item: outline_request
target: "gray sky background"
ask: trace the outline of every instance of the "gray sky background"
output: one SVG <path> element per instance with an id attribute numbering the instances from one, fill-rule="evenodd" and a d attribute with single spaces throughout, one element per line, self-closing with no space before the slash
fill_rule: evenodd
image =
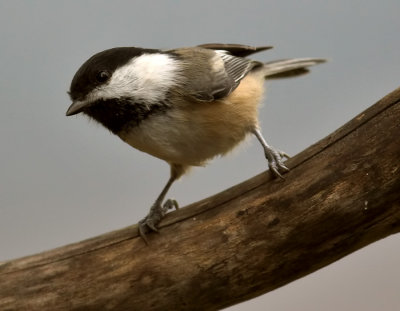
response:
<path id="1" fill-rule="evenodd" d="M 158 48 L 171 48 L 209 42 L 243 43 L 254 45 L 272 44 L 276 49 L 255 56 L 262 61 L 288 57 L 327 57 L 332 61 L 315 69 L 309 76 L 269 83 L 268 99 L 260 114 L 264 134 L 271 144 L 293 155 L 327 135 L 398 86 L 400 74 L 400 1 L 337 1 L 218 1 L 212 0 L 190 1 L 14 1 L 0 1 L 0 257 L 0 261 L 34 253 L 77 241 L 135 223 L 142 218 L 168 178 L 169 168 L 165 163 L 133 149 L 101 127 L 81 116 L 66 118 L 65 112 L 70 103 L 66 93 L 74 73 L 87 58 L 98 51 L 117 46 L 136 46 Z M 369 246 L 315 273 L 259 298 L 233 307 L 228 310 L 323 310 L 327 311 L 340 310 L 387 311 L 400 310 L 400 242 L 398 235 Z M 254 139 L 250 140 L 228 157 L 214 160 L 207 168 L 198 168 L 174 185 L 169 197 L 177 198 L 182 206 L 220 191 L 265 170 L 267 165 L 260 147 Z"/>

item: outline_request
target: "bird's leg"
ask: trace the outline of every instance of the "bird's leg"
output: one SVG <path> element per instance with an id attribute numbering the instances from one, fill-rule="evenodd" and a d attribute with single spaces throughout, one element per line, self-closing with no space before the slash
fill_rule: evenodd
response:
<path id="1" fill-rule="evenodd" d="M 261 144 L 264 149 L 265 155 L 268 161 L 269 167 L 274 176 L 277 177 L 283 178 L 279 170 L 286 172 L 290 170 L 284 165 L 283 160 L 284 157 L 289 158 L 289 156 L 284 152 L 278 150 L 267 144 L 259 129 L 257 128 L 256 128 L 252 130 L 252 133 L 256 136 L 258 140 Z"/>
<path id="2" fill-rule="evenodd" d="M 178 204 L 176 200 L 169 199 L 163 204 L 162 204 L 165 197 L 172 184 L 176 180 L 176 176 L 171 175 L 167 183 L 164 187 L 162 191 L 154 203 L 151 207 L 149 212 L 147 216 L 140 221 L 138 225 L 139 229 L 139 234 L 148 245 L 148 241 L 146 237 L 146 232 L 153 231 L 158 232 L 157 226 L 169 209 L 175 208 L 178 209 Z"/>

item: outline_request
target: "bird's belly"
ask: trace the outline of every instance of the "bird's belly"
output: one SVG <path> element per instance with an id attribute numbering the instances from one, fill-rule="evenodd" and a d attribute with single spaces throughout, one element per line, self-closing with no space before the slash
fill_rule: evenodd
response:
<path id="1" fill-rule="evenodd" d="M 171 163 L 193 166 L 203 165 L 208 160 L 218 155 L 224 154 L 232 149 L 243 140 L 249 130 L 242 126 L 235 126 L 235 129 L 221 129 L 221 126 L 213 126 L 209 124 L 200 123 L 187 120 L 177 120 L 164 115 L 162 116 L 156 116 L 125 133 L 120 134 L 121 139 L 133 147 L 147 153 Z"/>
<path id="2" fill-rule="evenodd" d="M 208 160 L 218 155 L 223 155 L 231 150 L 244 139 L 249 132 L 257 125 L 258 106 L 262 92 L 262 83 L 254 79 L 246 78 L 228 98 L 220 101 L 187 104 L 178 108 L 171 108 L 165 112 L 152 115 L 152 117 L 145 120 L 138 126 L 119 134 L 122 140 L 135 148 L 171 163 L 193 166 L 203 165 Z M 243 93 L 246 87 L 251 90 Z"/>

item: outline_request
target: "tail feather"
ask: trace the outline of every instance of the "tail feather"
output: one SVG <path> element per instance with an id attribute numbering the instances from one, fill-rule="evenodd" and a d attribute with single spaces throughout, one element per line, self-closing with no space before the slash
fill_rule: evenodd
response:
<path id="1" fill-rule="evenodd" d="M 296 59 L 288 59 L 278 60 L 270 62 L 264 63 L 263 71 L 266 79 L 273 79 L 286 78 L 293 77 L 305 74 L 309 72 L 309 67 L 318 64 L 326 62 L 326 59 L 316 58 L 298 58 Z"/>

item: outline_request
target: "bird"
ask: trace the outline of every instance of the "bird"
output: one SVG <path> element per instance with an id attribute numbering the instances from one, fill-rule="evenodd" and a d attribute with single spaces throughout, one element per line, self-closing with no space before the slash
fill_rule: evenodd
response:
<path id="1" fill-rule="evenodd" d="M 72 102 L 66 113 L 67 117 L 81 113 L 98 122 L 126 143 L 135 148 L 167 162 L 170 167 L 170 177 L 147 214 L 138 224 L 139 235 L 148 243 L 147 234 L 154 231 L 158 233 L 158 225 L 168 211 L 178 207 L 177 200 L 164 199 L 172 184 L 194 166 L 204 166 L 213 158 L 227 154 L 249 135 L 254 135 L 263 148 L 270 170 L 276 178 L 290 170 L 284 163 L 287 154 L 269 145 L 262 135 L 258 119 L 259 107 L 263 99 L 265 80 L 299 76 L 309 72 L 309 67 L 327 61 L 322 58 L 303 58 L 283 59 L 266 62 L 252 60 L 247 56 L 273 48 L 270 46 L 252 46 L 240 44 L 209 43 L 196 46 L 165 50 L 134 47 L 117 47 L 105 50 L 90 57 L 78 70 L 72 79 L 68 93 Z"/>

